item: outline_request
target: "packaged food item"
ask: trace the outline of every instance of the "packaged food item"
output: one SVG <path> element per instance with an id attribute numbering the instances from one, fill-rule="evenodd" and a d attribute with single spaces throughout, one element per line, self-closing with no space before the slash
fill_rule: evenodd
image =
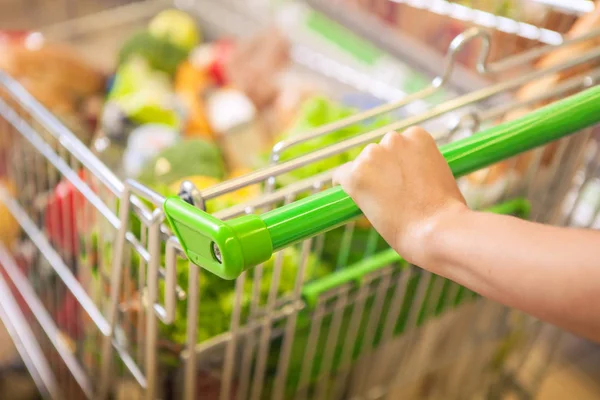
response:
<path id="1" fill-rule="evenodd" d="M 190 63 L 196 68 L 206 72 L 209 77 L 219 86 L 223 86 L 228 83 L 228 79 L 226 71 L 226 64 L 235 47 L 235 41 L 228 39 L 220 39 L 213 42 L 202 45 L 193 50 L 190 56 Z"/>
<path id="2" fill-rule="evenodd" d="M 290 63 L 290 46 L 288 41 L 278 29 L 270 29 L 249 39 L 238 42 L 225 63 L 225 71 L 228 83 L 246 94 L 258 109 L 262 109 L 270 104 L 275 98 L 278 93 L 276 76 Z"/>
<path id="3" fill-rule="evenodd" d="M 49 239 L 56 247 L 70 256 L 74 256 L 78 254 L 80 247 L 80 242 L 83 235 L 89 234 L 95 219 L 95 214 L 91 208 L 85 213 L 84 206 L 87 201 L 85 197 L 75 186 L 71 181 L 63 178 L 52 191 L 47 201 L 45 212 L 45 227 L 46 233 Z M 80 179 L 85 181 L 86 175 L 83 170 L 78 173 Z"/>
<path id="4" fill-rule="evenodd" d="M 127 147 L 123 156 L 123 164 L 125 177 L 135 178 L 140 175 L 145 164 L 151 159 L 163 150 L 174 145 L 178 141 L 180 137 L 179 133 L 168 126 L 157 124 L 147 124 L 134 129 L 129 136 Z"/>
<path id="5" fill-rule="evenodd" d="M 251 168 L 257 165 L 259 161 L 258 155 L 263 152 L 269 142 L 257 118 L 257 111 L 251 100 L 238 90 L 229 88 L 215 90 L 207 100 L 207 113 L 209 122 L 221 147 L 224 152 L 227 163 L 230 168 Z"/>
<path id="6" fill-rule="evenodd" d="M 33 32 L 21 32 L 17 34 L 0 33 L 0 69 L 15 79 L 41 103 L 59 118 L 86 144 L 90 143 L 95 128 L 94 123 L 97 117 L 89 114 L 91 108 L 88 102 L 102 95 L 105 85 L 105 77 L 102 72 L 81 58 L 77 53 L 67 46 L 46 41 L 41 34 Z"/>
<path id="7" fill-rule="evenodd" d="M 77 299 L 70 290 L 66 290 L 66 292 L 55 312 L 55 318 L 58 328 L 71 340 L 80 340 L 84 338 L 85 330 L 84 317 L 85 317 L 88 327 L 91 320 L 85 312 L 81 312 L 81 307 Z"/>
<path id="8" fill-rule="evenodd" d="M 452 41 L 457 36 L 477 24 L 470 21 L 469 15 L 475 16 L 476 12 L 464 9 L 464 20 L 453 18 L 438 7 L 425 7 L 413 6 L 410 2 L 402 4 L 398 4 L 390 11 L 396 13 L 394 24 L 403 34 L 407 34 L 428 47 L 434 49 L 441 54 L 446 54 Z M 510 0 L 474 1 L 465 0 L 451 2 L 490 14 L 515 20 L 537 26 L 541 25 L 546 19 L 548 8 L 540 3 Z M 492 44 L 487 61 L 495 61 L 512 54 L 518 53 L 539 43 L 534 40 L 518 37 L 512 32 L 508 33 L 495 29 L 490 29 L 489 32 L 492 38 Z M 478 61 L 482 45 L 481 41 L 472 41 L 463 47 L 457 55 L 457 61 L 466 66 L 473 68 Z"/>
<path id="9" fill-rule="evenodd" d="M 101 92 L 104 86 L 105 78 L 104 74 L 86 62 L 74 51 L 65 45 L 47 42 L 39 33 L 31 33 L 11 41 L 0 41 L 0 68 L 4 70 L 14 78 L 44 83 L 57 89 L 61 89 L 74 96 L 83 96 Z"/>
<path id="10" fill-rule="evenodd" d="M 205 44 L 193 50 L 190 56 L 190 61 L 195 67 L 205 71 L 214 83 L 220 86 L 232 86 L 240 90 L 249 97 L 258 109 L 262 109 L 270 104 L 277 95 L 277 76 L 289 63 L 289 43 L 282 33 L 276 29 L 269 29 L 258 35 L 242 40 L 221 39 L 209 44 Z"/>
<path id="11" fill-rule="evenodd" d="M 15 220 L 12 214 L 4 204 L 3 202 L 0 202 L 0 242 L 10 249 L 18 240 L 21 231 L 19 223 Z M 8 195 L 12 196 L 16 196 L 16 187 L 12 181 L 5 177 L 0 177 L 0 186 L 7 191 Z"/>
<path id="12" fill-rule="evenodd" d="M 502 193 L 509 189 L 517 189 L 530 168 L 534 165 L 536 151 L 532 151 L 521 154 L 513 159 L 502 162 L 474 174 L 469 175 L 463 184 L 466 190 L 486 200 L 486 204 L 479 204 L 483 207 L 497 200 Z M 515 95 L 515 101 L 523 101 L 533 98 L 555 86 L 564 80 L 584 73 L 592 67 L 594 63 L 589 63 L 557 73 L 548 75 L 523 86 Z M 539 69 L 546 69 L 588 52 L 592 48 L 597 47 L 600 41 L 596 38 L 573 45 L 560 48 L 542 57 L 535 67 Z M 584 35 L 600 25 L 600 1 L 596 1 L 596 7 L 595 11 L 580 17 L 570 30 L 566 37 L 572 38 Z M 548 168 L 555 160 L 559 143 L 554 142 L 545 146 L 539 163 L 538 181 L 552 178 L 546 172 Z M 521 107 L 504 115 L 504 121 L 514 120 L 548 103 L 551 99 L 526 107 Z M 500 191 L 501 186 L 504 190 Z"/>

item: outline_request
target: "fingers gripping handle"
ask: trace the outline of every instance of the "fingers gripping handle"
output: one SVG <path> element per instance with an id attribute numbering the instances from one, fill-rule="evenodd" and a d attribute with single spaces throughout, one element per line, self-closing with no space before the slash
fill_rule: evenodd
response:
<path id="1" fill-rule="evenodd" d="M 340 187 L 335 187 L 260 215 L 250 215 L 223 222 L 175 197 L 169 198 L 164 205 L 165 213 L 186 254 L 191 261 L 225 279 L 234 279 L 247 269 L 269 259 L 274 251 L 335 228 L 361 215 L 360 209 Z M 440 149 L 456 178 L 594 125 L 600 121 L 600 85 L 533 112 L 522 118 L 499 125 L 465 139 L 445 145 Z"/>

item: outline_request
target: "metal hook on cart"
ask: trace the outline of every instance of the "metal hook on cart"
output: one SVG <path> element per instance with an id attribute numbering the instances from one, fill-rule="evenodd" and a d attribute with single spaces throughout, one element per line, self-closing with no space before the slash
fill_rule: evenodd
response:
<path id="1" fill-rule="evenodd" d="M 489 55 L 491 43 L 491 37 L 488 31 L 478 28 L 470 28 L 455 37 L 450 44 L 446 57 L 446 62 L 443 74 L 433 79 L 432 84 L 435 88 L 438 88 L 445 85 L 450 79 L 456 65 L 458 56 L 464 47 L 475 39 L 482 39 L 482 47 L 479 52 L 477 59 L 476 68 L 480 74 L 485 74 L 489 72 L 487 62 Z"/>
<path id="2" fill-rule="evenodd" d="M 416 93 L 407 96 L 401 100 L 395 103 L 385 104 L 340 120 L 332 123 L 327 124 L 308 132 L 280 141 L 273 146 L 270 160 L 272 164 L 277 163 L 280 159 L 281 153 L 285 150 L 293 146 L 330 133 L 346 127 L 363 121 L 398 109 L 410 103 L 432 95 L 441 87 L 447 83 L 454 70 L 458 55 L 466 45 L 476 39 L 480 38 L 483 42 L 483 46 L 480 51 L 478 58 L 477 67 L 481 73 L 488 73 L 487 61 L 491 42 L 491 37 L 487 31 L 477 28 L 471 28 L 456 36 L 450 45 L 447 52 L 446 61 L 443 73 L 439 76 L 433 79 L 430 87 Z"/>
<path id="3" fill-rule="evenodd" d="M 448 135 L 444 138 L 446 142 L 453 138 L 457 133 L 466 131 L 470 135 L 480 130 L 482 119 L 480 113 L 476 111 L 472 111 L 462 115 L 452 122 L 449 127 Z"/>
<path id="4" fill-rule="evenodd" d="M 283 151 L 301 143 L 323 136 L 374 117 L 394 111 L 413 102 L 433 95 L 442 87 L 448 83 L 454 71 L 458 56 L 466 45 L 477 39 L 481 39 L 483 44 L 478 55 L 476 67 L 479 74 L 486 74 L 489 70 L 487 63 L 491 42 L 490 34 L 485 30 L 478 28 L 470 28 L 455 37 L 448 47 L 444 70 L 442 74 L 433 79 L 430 86 L 416 93 L 408 95 L 398 102 L 381 105 L 368 110 L 319 127 L 305 133 L 280 141 L 273 146 L 270 158 L 270 164 L 275 165 L 280 161 Z M 265 192 L 270 193 L 274 187 L 274 177 L 269 177 L 266 182 Z"/>

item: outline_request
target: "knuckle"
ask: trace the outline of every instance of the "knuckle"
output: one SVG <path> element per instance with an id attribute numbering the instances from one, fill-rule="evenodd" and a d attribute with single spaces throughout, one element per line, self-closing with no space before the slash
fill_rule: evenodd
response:
<path id="1" fill-rule="evenodd" d="M 380 155 L 381 151 L 381 149 L 379 145 L 372 143 L 366 146 L 358 158 L 358 160 L 367 160 L 371 161 L 377 159 L 378 155 Z"/>
<path id="2" fill-rule="evenodd" d="M 427 142 L 433 139 L 431 136 L 427 131 L 422 128 L 418 127 L 411 127 L 404 132 L 404 136 L 408 139 L 415 142 Z"/>
<path id="3" fill-rule="evenodd" d="M 403 136 L 396 132 L 392 131 L 385 134 L 385 135 L 381 141 L 381 145 L 391 149 L 396 147 L 400 145 L 400 144 L 403 140 Z"/>

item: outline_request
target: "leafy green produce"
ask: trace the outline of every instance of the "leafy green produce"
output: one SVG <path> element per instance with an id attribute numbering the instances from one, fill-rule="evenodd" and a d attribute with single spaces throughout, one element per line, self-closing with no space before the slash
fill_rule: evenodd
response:
<path id="1" fill-rule="evenodd" d="M 300 134 L 304 134 L 323 125 L 337 121 L 355 114 L 357 110 L 353 108 L 344 106 L 324 97 L 316 96 L 307 100 L 302 106 L 291 128 L 278 139 L 283 140 Z M 281 161 L 286 161 L 307 154 L 357 135 L 383 126 L 391 122 L 388 117 L 378 117 L 378 118 L 344 128 L 294 146 L 284 151 L 281 157 Z M 311 164 L 278 177 L 278 184 L 286 185 L 295 181 L 305 179 L 341 165 L 355 158 L 362 148 L 356 148 Z"/>
<path id="2" fill-rule="evenodd" d="M 174 76 L 180 63 L 187 59 L 189 51 L 179 46 L 175 45 L 168 40 L 156 36 L 147 31 L 140 31 L 131 36 L 123 45 L 119 53 L 118 62 L 120 66 L 130 60 L 134 56 L 139 56 L 146 60 L 153 69 L 167 73 L 170 77 Z"/>
<path id="3" fill-rule="evenodd" d="M 154 70 L 143 58 L 135 57 L 120 65 L 116 74 L 114 83 L 108 97 L 108 101 L 117 105 L 133 123 L 142 125 L 151 123 L 162 124 L 175 128 L 179 126 L 180 118 L 175 107 L 172 107 L 174 96 L 173 88 L 168 75 L 166 73 Z"/>
<path id="4" fill-rule="evenodd" d="M 209 273 L 201 272 L 199 284 L 200 299 L 198 317 L 198 343 L 222 333 L 226 332 L 229 328 L 236 297 L 235 290 L 235 282 L 223 280 Z M 301 254 L 296 248 L 291 247 L 282 251 L 282 263 L 278 291 L 279 295 L 291 293 L 295 285 Z M 177 303 L 175 322 L 171 325 L 161 324 L 161 332 L 163 336 L 176 343 L 185 344 L 187 324 L 187 300 L 182 300 Z M 276 255 L 263 264 L 261 281 L 259 287 L 259 304 L 264 304 L 267 300 L 273 275 L 273 271 Z M 309 254 L 305 272 L 307 278 L 317 278 L 331 272 L 330 268 L 321 262 L 313 254 Z M 253 275 L 256 270 L 250 270 L 244 284 L 244 288 L 241 300 L 242 318 L 248 315 L 251 299 L 253 283 Z M 186 291 L 189 281 L 189 270 L 187 261 L 179 259 L 177 271 L 178 284 Z M 164 294 L 164 281 L 161 281 L 159 295 L 162 301 Z"/>
<path id="5" fill-rule="evenodd" d="M 182 141 L 164 150 L 148 162 L 138 180 L 143 183 L 151 187 L 159 187 L 163 185 L 169 185 L 178 180 L 190 176 L 204 176 L 213 177 L 217 179 L 223 179 L 225 175 L 225 166 L 221 152 L 217 145 L 211 142 L 201 139 L 191 139 Z"/>

